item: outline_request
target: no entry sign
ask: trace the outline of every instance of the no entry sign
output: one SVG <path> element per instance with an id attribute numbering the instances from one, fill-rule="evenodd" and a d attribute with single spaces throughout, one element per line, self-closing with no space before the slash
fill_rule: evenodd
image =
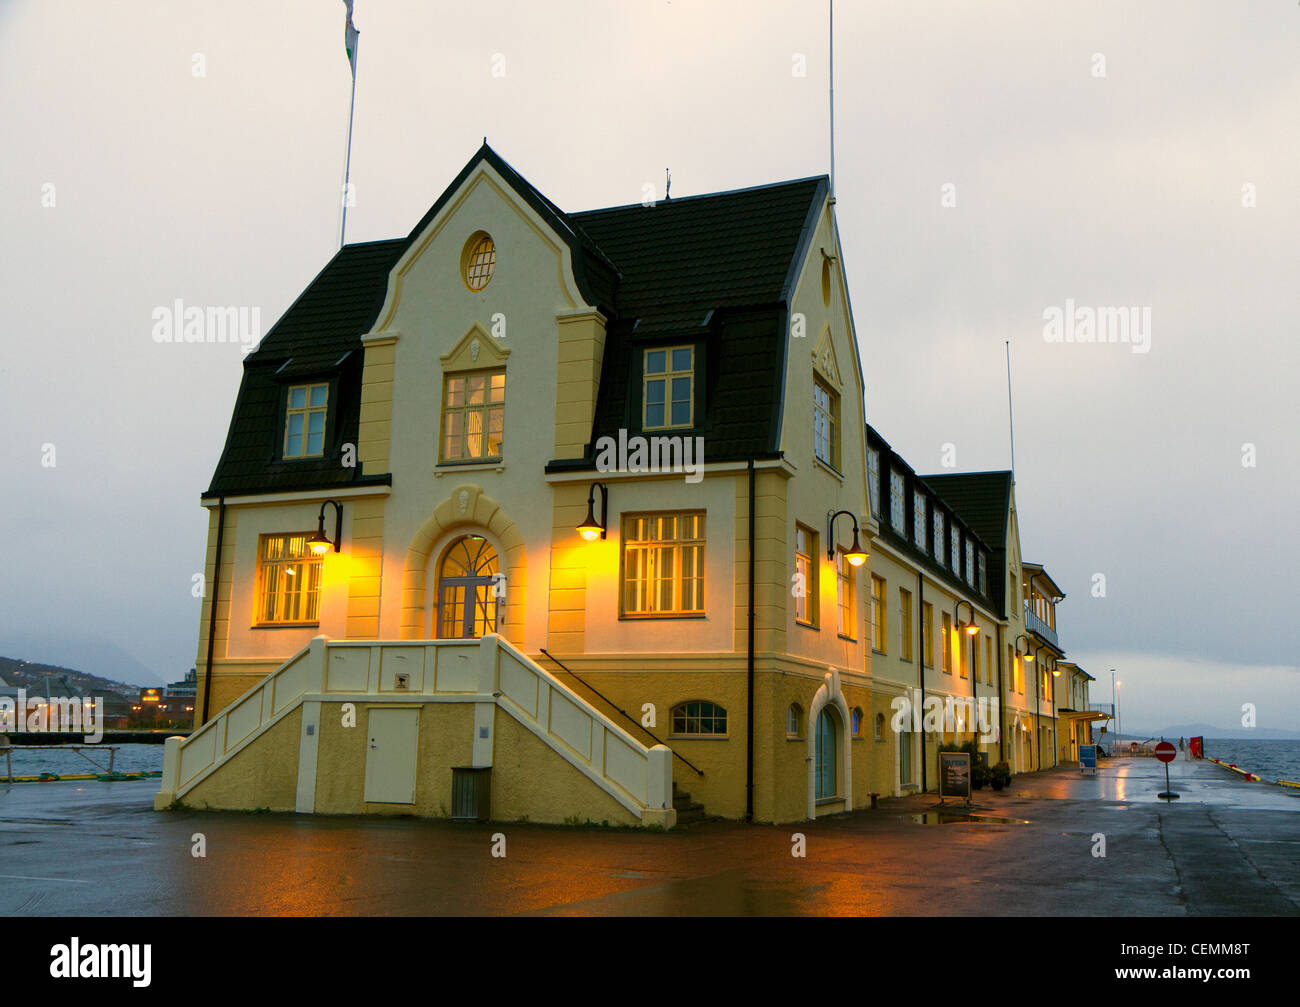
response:
<path id="1" fill-rule="evenodd" d="M 1176 756 L 1176 749 L 1174 745 L 1167 741 L 1163 741 L 1156 745 L 1154 751 L 1155 757 L 1164 763 L 1172 762 Z"/>

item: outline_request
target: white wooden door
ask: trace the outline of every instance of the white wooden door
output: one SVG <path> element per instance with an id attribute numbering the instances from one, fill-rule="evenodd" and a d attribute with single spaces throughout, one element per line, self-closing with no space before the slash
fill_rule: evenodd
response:
<path id="1" fill-rule="evenodd" d="M 414 804 L 418 742 L 419 709 L 372 709 L 368 713 L 366 768 L 364 798 L 366 802 Z"/>

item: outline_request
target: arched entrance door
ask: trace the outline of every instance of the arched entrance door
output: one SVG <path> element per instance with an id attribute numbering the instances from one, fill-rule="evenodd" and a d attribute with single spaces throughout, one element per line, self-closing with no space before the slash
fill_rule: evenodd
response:
<path id="1" fill-rule="evenodd" d="M 475 639 L 498 631 L 498 613 L 502 578 L 498 556 L 486 539 L 476 535 L 466 535 L 454 541 L 445 552 L 438 570 L 437 601 L 434 628 L 438 639 Z"/>
<path id="2" fill-rule="evenodd" d="M 832 707 L 828 705 L 821 710 L 818 716 L 816 726 L 815 769 L 815 796 L 818 800 L 837 797 L 838 742 L 839 730 L 838 721 Z"/>

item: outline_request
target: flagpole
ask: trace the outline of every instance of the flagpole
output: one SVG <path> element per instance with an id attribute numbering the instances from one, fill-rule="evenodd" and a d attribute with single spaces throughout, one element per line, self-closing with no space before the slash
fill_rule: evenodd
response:
<path id="1" fill-rule="evenodd" d="M 1014 480 L 1014 421 L 1012 399 L 1012 389 L 1011 364 L 1009 350 L 1009 340 L 1005 340 L 1006 354 L 1008 398 L 1009 432 L 1010 436 L 1011 468 Z"/>
<path id="2" fill-rule="evenodd" d="M 347 147 L 345 162 L 345 178 L 342 195 L 342 221 L 340 237 L 340 249 L 345 245 L 347 208 L 350 194 L 349 188 L 350 178 L 350 160 L 355 103 L 356 75 L 354 66 L 352 78 Z M 359 32 L 358 39 L 354 44 L 356 48 L 353 55 L 354 64 L 359 58 Z"/>

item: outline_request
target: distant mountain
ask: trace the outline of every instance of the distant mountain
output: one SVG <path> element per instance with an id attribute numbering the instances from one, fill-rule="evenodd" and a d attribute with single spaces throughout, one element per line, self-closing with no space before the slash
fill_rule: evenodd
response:
<path id="1" fill-rule="evenodd" d="M 13 658 L 0 657 L 0 677 L 11 686 L 24 689 L 29 695 L 44 694 L 47 678 L 52 689 L 58 691 L 62 686 L 70 685 L 90 696 L 114 694 L 133 699 L 139 696 L 139 686 L 109 679 L 75 670 L 58 666 L 35 663 Z"/>
<path id="2" fill-rule="evenodd" d="M 1142 727 L 1133 728 L 1125 723 L 1123 733 L 1125 738 L 1164 738 L 1176 741 L 1180 737 L 1200 736 L 1215 739 L 1274 740 L 1300 740 L 1300 730 L 1291 730 L 1259 727 L 1255 728 L 1225 728 L 1203 723 L 1168 726 L 1155 731 L 1149 731 Z"/>
<path id="3" fill-rule="evenodd" d="M 85 669 L 85 673 L 119 683 L 130 683 L 133 694 L 140 686 L 157 686 L 182 678 L 188 667 L 178 669 L 169 677 L 164 677 L 119 646 L 109 641 L 72 632 L 63 632 L 53 635 L 38 630 L 25 632 L 15 627 L 4 627 L 0 623 L 0 653 L 20 656 L 30 662 L 37 662 L 72 669 Z"/>

